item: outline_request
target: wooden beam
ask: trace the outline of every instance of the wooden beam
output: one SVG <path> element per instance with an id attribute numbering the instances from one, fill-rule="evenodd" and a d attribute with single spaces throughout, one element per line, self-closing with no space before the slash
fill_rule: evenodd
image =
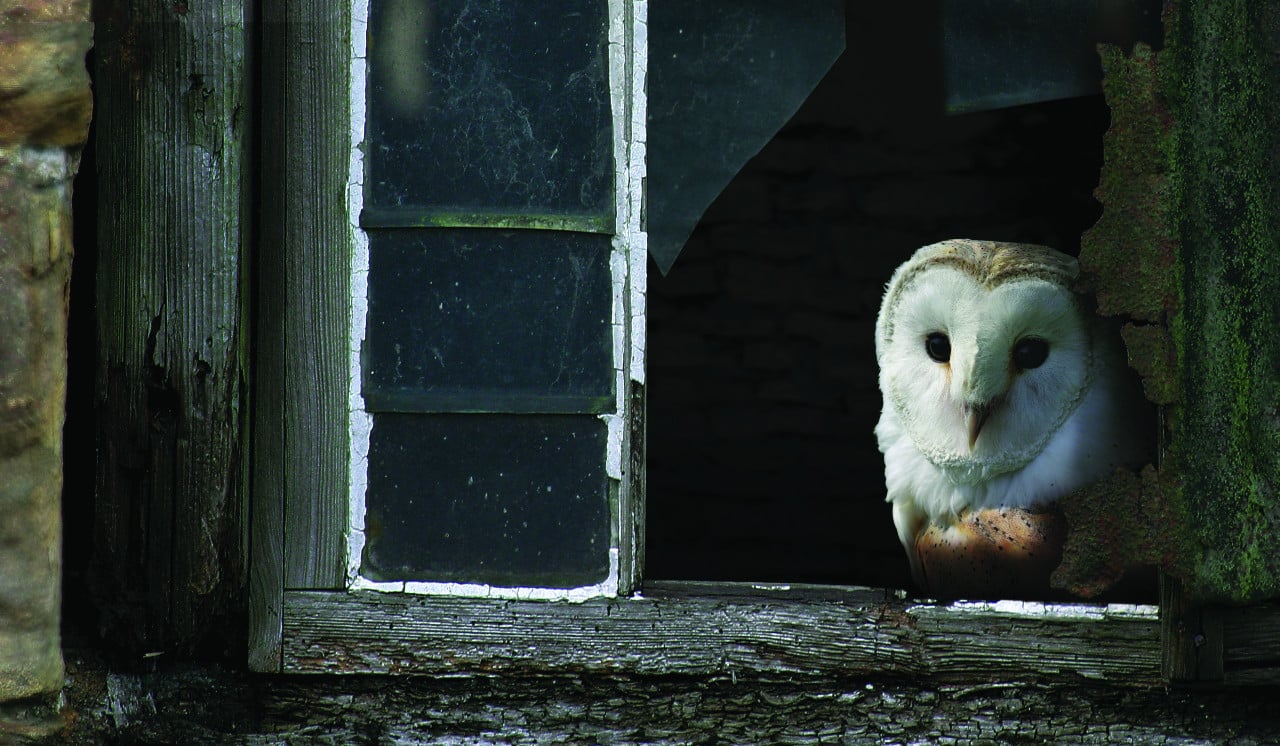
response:
<path id="1" fill-rule="evenodd" d="M 933 604 L 911 602 L 884 590 L 811 586 L 780 587 L 745 584 L 650 583 L 643 596 L 572 604 L 365 593 L 286 593 L 284 608 L 284 671 L 300 673 L 355 673 L 500 674 L 571 672 L 736 677 L 876 676 L 935 681 L 999 681 L 1094 682 L 1128 686 L 1160 685 L 1159 623 L 1153 606 L 1025 603 L 1021 602 Z"/>
<path id="2" fill-rule="evenodd" d="M 260 349 L 259 364 L 274 371 L 276 387 L 259 389 L 259 397 L 278 397 L 281 420 L 268 431 L 280 440 L 272 445 L 278 460 L 261 459 L 259 473 L 275 470 L 283 481 L 284 517 L 284 583 L 287 588 L 342 588 L 346 572 L 348 353 L 351 244 L 346 189 L 350 155 L 349 87 L 351 10 L 349 2 L 289 2 L 269 0 L 263 3 L 263 69 L 262 222 L 260 297 L 273 305 L 277 319 L 261 318 L 264 328 L 273 327 L 273 346 Z"/>
<path id="3" fill-rule="evenodd" d="M 124 0 L 106 5 L 96 20 L 98 215 L 97 313 L 99 346 L 96 401 L 98 419 L 94 588 L 107 637 L 134 654 L 161 650 L 192 651 L 206 644 L 223 645 L 221 620 L 237 620 L 243 605 L 247 409 L 247 282 L 246 157 L 253 124 L 246 73 L 246 2 L 164 3 Z"/>

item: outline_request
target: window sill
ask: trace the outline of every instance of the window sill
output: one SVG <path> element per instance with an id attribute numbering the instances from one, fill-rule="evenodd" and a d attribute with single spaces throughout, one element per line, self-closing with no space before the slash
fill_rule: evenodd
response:
<path id="1" fill-rule="evenodd" d="M 653 582 L 638 597 L 570 603 L 417 596 L 399 594 L 292 591 L 284 593 L 282 669 L 285 673 L 346 673 L 464 675 L 583 673 L 778 678 L 857 676 L 948 682 L 1041 681 L 1063 684 L 1090 682 L 1142 687 L 1161 686 L 1161 628 L 1156 606 L 1027 603 L 919 602 L 887 590 L 852 587 Z"/>

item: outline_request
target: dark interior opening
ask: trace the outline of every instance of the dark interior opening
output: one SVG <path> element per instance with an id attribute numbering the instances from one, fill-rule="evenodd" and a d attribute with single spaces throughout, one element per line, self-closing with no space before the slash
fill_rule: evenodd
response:
<path id="1" fill-rule="evenodd" d="M 649 265 L 646 578 L 831 583 L 910 588 L 909 570 L 884 499 L 883 463 L 872 432 L 881 411 L 872 331 L 883 290 L 894 268 L 920 246 L 955 237 L 1040 243 L 1077 255 L 1082 234 L 1102 213 L 1092 196 L 1102 162 L 1101 140 L 1110 116 L 1101 95 L 953 116 L 942 113 L 941 62 L 933 31 L 910 10 L 848 4 L 848 49 L 788 124 L 734 179 L 704 216 L 667 277 Z"/>
<path id="2" fill-rule="evenodd" d="M 96 448 L 95 375 L 97 364 L 96 272 L 98 263 L 97 208 L 98 191 L 93 126 L 92 121 L 86 144 L 80 155 L 80 163 L 72 186 L 73 247 L 74 251 L 69 296 L 66 418 L 63 430 L 63 488 L 61 504 L 63 533 L 63 597 L 62 620 L 64 644 L 69 647 L 92 637 L 97 624 L 96 610 L 91 600 L 89 575 L 94 537 Z M 94 58 L 91 50 L 85 64 L 91 75 L 94 69 Z"/>

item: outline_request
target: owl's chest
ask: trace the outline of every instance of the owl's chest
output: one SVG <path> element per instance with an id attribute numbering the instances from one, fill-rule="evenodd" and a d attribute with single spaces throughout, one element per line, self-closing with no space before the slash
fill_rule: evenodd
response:
<path id="1" fill-rule="evenodd" d="M 890 500 L 908 499 L 925 514 L 931 523 L 947 523 L 964 512 L 992 508 L 1032 508 L 1048 504 L 1080 484 L 1081 479 L 1070 432 L 1060 433 L 1048 447 L 1024 465 L 1011 471 L 985 475 L 972 469 L 938 466 L 919 450 L 906 434 L 890 425 L 880 429 L 892 441 L 885 450 L 886 480 Z"/>

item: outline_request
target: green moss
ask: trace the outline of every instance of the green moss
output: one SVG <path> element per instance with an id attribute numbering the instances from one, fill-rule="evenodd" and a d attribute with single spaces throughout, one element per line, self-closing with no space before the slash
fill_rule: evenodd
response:
<path id="1" fill-rule="evenodd" d="M 1190 522 L 1205 553 L 1194 578 L 1194 593 L 1205 598 L 1242 601 L 1280 595 L 1280 508 L 1275 491 L 1280 455 L 1280 418 L 1275 414 L 1280 386 L 1280 346 L 1275 331 L 1280 325 L 1280 206 L 1275 186 L 1280 182 L 1280 139 L 1271 123 L 1280 121 L 1280 66 L 1274 29 L 1280 16 L 1274 5 L 1235 1 L 1181 1 L 1167 23 L 1165 94 L 1174 121 L 1175 227 L 1181 239 L 1180 309 L 1171 322 L 1183 400 L 1174 422 L 1169 463 L 1181 473 Z"/>
<path id="2" fill-rule="evenodd" d="M 1243 601 L 1280 596 L 1280 337 L 1280 133 L 1280 36 L 1280 4 L 1227 0 L 1176 0 L 1167 6 L 1165 48 L 1156 54 L 1141 45 L 1130 55 L 1104 47 L 1105 90 L 1113 122 L 1104 142 L 1105 163 L 1097 193 L 1104 206 L 1103 218 L 1084 236 L 1081 263 L 1102 313 L 1131 319 L 1124 333 L 1132 364 L 1143 376 L 1149 398 L 1165 405 L 1166 447 L 1158 480 L 1145 479 L 1145 489 L 1116 491 L 1129 501 L 1103 512 L 1145 507 L 1164 527 L 1144 535 L 1130 526 L 1125 533 L 1147 548 L 1108 548 L 1108 527 L 1096 524 L 1090 540 L 1096 556 L 1082 557 L 1082 568 L 1109 552 L 1152 557 L 1152 537 L 1177 549 L 1160 563 L 1183 576 L 1195 595 L 1203 599 Z"/>

